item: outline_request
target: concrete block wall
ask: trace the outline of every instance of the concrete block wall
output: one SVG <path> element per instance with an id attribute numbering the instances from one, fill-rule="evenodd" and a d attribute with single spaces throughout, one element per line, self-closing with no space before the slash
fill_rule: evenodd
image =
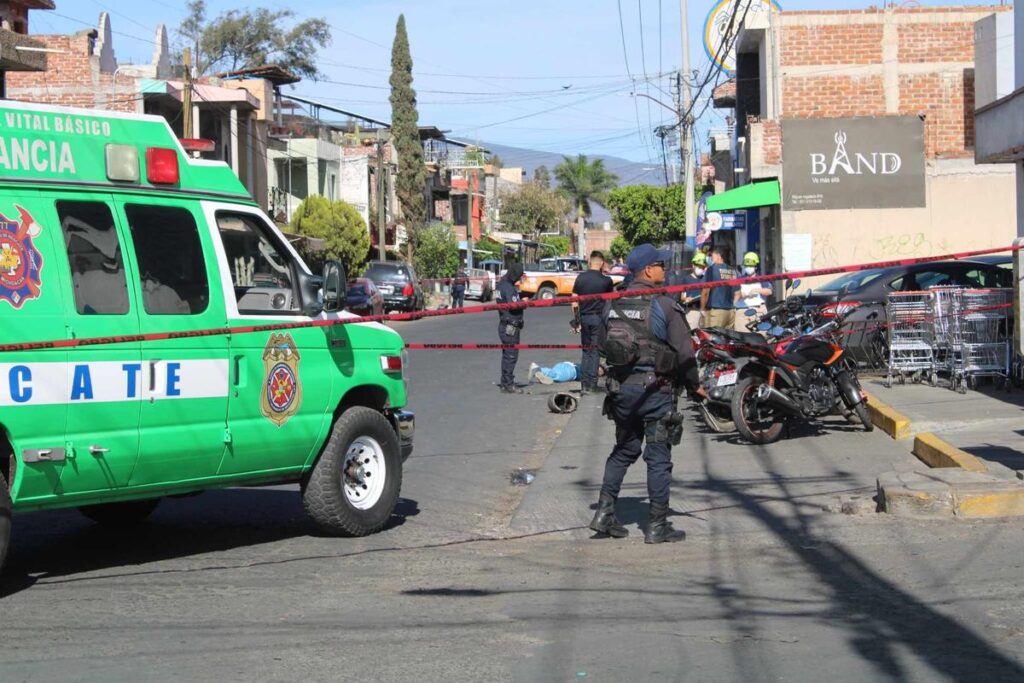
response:
<path id="1" fill-rule="evenodd" d="M 792 11 L 775 15 L 778 34 L 781 101 L 780 110 L 783 117 L 827 118 L 856 116 L 924 115 L 926 159 L 974 157 L 974 82 L 975 22 L 991 14 L 1013 10 L 1008 6 L 967 7 L 873 9 L 845 11 Z"/>

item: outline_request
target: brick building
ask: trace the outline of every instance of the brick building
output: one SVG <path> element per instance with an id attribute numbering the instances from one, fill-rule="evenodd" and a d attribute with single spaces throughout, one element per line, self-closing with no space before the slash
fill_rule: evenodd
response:
<path id="1" fill-rule="evenodd" d="M 769 269 L 788 270 L 938 254 L 966 247 L 978 248 L 1008 244 L 1015 233 L 1014 179 L 1011 168 L 975 163 L 975 23 L 1011 7 L 906 8 L 760 13 L 745 21 L 738 36 L 735 97 L 716 100 L 716 105 L 736 109 L 736 189 L 708 201 L 708 210 L 747 211 L 747 231 L 714 238 L 732 242 L 737 252 L 758 249 Z"/>
<path id="2" fill-rule="evenodd" d="M 5 98 L 7 77 L 9 72 L 40 72 L 45 70 L 47 65 L 47 54 L 45 45 L 28 37 L 29 32 L 30 10 L 54 10 L 55 6 L 53 0 L 0 0 L 0 98 Z"/>

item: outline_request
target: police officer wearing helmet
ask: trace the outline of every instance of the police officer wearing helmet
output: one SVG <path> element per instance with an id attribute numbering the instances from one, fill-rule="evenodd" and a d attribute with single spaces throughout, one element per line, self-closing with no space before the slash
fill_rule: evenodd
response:
<path id="1" fill-rule="evenodd" d="M 519 344 L 520 333 L 524 325 L 524 309 L 499 309 L 499 337 L 502 344 L 507 345 Z M 496 290 L 497 304 L 520 302 L 520 295 L 517 284 L 522 278 L 524 270 L 520 263 L 512 263 L 503 278 L 497 283 Z M 522 389 L 515 384 L 514 373 L 519 353 L 517 349 L 502 349 L 501 372 L 499 387 L 503 393 L 523 393 Z"/>
<path id="2" fill-rule="evenodd" d="M 773 294 L 773 290 L 764 283 L 758 282 L 740 285 L 734 294 L 737 307 L 743 310 L 753 309 L 758 317 L 767 311 L 766 298 Z M 744 256 L 742 262 L 742 277 L 750 277 L 758 274 L 758 268 L 760 261 L 758 254 L 754 252 L 747 252 Z M 739 331 L 746 331 L 747 324 L 753 319 L 741 313 L 735 320 L 735 329 Z"/>
<path id="3" fill-rule="evenodd" d="M 686 310 L 686 321 L 691 329 L 703 326 L 703 316 L 700 310 L 701 291 L 697 289 L 683 291 L 679 297 Z M 691 271 L 683 275 L 677 284 L 695 285 L 703 282 L 707 266 L 707 255 L 702 251 L 696 251 L 693 255 L 691 261 Z"/>
<path id="4" fill-rule="evenodd" d="M 666 263 L 672 259 L 672 250 L 659 250 L 649 244 L 641 244 L 628 255 L 627 264 L 635 278 L 626 292 L 637 294 L 608 302 L 605 308 L 605 327 L 602 348 L 608 367 L 605 412 L 616 424 L 616 443 L 607 460 L 596 514 L 589 526 L 597 533 L 619 538 L 627 536 L 628 532 L 615 515 L 615 505 L 626 471 L 642 454 L 647 466 L 647 482 L 650 505 L 648 526 L 645 532 L 645 543 L 675 542 L 685 538 L 685 532 L 674 529 L 669 519 L 669 495 L 672 475 L 671 446 L 678 443 L 682 433 L 682 417 L 676 410 L 677 390 L 683 385 L 699 393 L 697 370 L 689 329 L 684 316 L 685 310 L 677 300 L 668 296 L 641 295 L 664 284 Z"/>

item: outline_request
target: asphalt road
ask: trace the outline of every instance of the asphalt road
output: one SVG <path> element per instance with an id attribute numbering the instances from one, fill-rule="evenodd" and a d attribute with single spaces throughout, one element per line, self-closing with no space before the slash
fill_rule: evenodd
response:
<path id="1" fill-rule="evenodd" d="M 642 462 L 631 471 L 619 503 L 632 537 L 619 541 L 592 539 L 585 529 L 612 433 L 594 397 L 571 416 L 552 415 L 544 407 L 550 387 L 531 386 L 527 395 L 509 396 L 497 392 L 498 351 L 413 351 L 410 364 L 411 406 L 417 413 L 417 448 L 405 467 L 402 499 L 391 527 L 368 539 L 333 539 L 312 534 L 294 487 L 225 490 L 167 502 L 131 536 L 108 533 L 69 511 L 19 516 L 0 600 L 4 631 L 0 655 L 0 681 L 332 681 L 915 680 L 1024 680 L 1024 531 L 1017 522 L 907 521 L 872 513 L 873 478 L 882 470 L 914 466 L 903 445 L 840 423 L 796 431 L 792 439 L 759 450 L 701 430 L 691 420 L 677 453 L 673 495 L 677 523 L 691 534 L 684 544 L 644 546 L 638 533 L 646 514 Z M 437 318 L 395 326 L 410 342 L 496 341 L 497 314 Z M 523 342 L 569 343 L 566 309 L 529 311 Z M 520 379 L 530 360 L 549 363 L 568 357 L 555 351 L 522 354 Z M 509 475 L 520 468 L 540 468 L 530 487 L 512 486 Z M 843 502 L 858 515 L 838 514 Z"/>

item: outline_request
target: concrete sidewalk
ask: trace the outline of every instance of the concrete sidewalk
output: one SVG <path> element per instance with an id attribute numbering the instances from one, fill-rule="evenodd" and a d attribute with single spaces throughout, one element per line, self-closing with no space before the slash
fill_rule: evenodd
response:
<path id="1" fill-rule="evenodd" d="M 905 444 L 894 441 L 879 430 L 869 434 L 837 417 L 817 425 L 795 424 L 791 437 L 769 446 L 754 446 L 739 439 L 737 434 L 713 434 L 688 411 L 682 444 L 673 449 L 674 470 L 672 501 L 676 522 L 694 538 L 723 532 L 748 533 L 764 528 L 740 502 L 748 498 L 785 519 L 797 518 L 808 527 L 874 523 L 883 523 L 887 516 L 874 514 L 878 474 L 885 471 L 920 472 L 928 468 L 911 455 Z M 584 539 L 602 479 L 604 464 L 614 440 L 613 424 L 601 415 L 602 394 L 585 396 L 557 441 L 511 522 L 512 530 L 529 533 L 568 528 Z M 619 516 L 632 530 L 631 537 L 640 543 L 637 528 L 647 525 L 646 467 L 642 460 L 629 469 L 619 501 Z"/>
<path id="2" fill-rule="evenodd" d="M 1009 392 L 987 385 L 964 394 L 954 392 L 941 383 L 937 388 L 924 384 L 895 384 L 890 388 L 885 388 L 881 380 L 864 378 L 864 387 L 876 397 L 907 417 L 911 421 L 910 435 L 931 432 L 953 445 L 987 462 L 994 462 L 1016 470 L 1024 470 L 1024 391 L 1014 390 Z"/>

